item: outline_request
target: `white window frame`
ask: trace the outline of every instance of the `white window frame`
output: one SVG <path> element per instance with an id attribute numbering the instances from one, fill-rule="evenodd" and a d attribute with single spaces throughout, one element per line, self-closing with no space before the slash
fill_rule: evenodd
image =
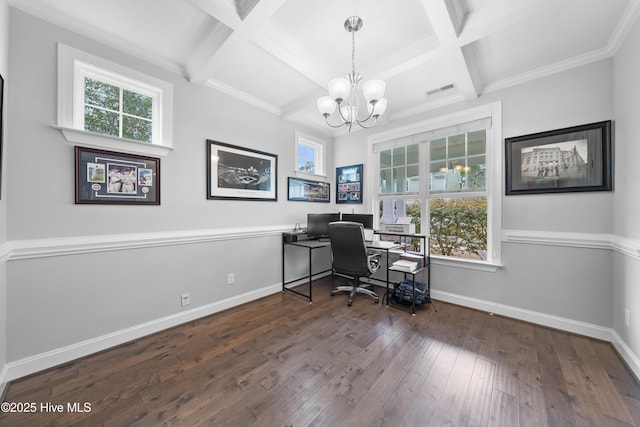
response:
<path id="1" fill-rule="evenodd" d="M 60 130 L 69 143 L 86 147 L 120 151 L 136 154 L 158 156 L 166 156 L 172 149 L 172 132 L 173 86 L 167 82 L 109 61 L 63 44 L 58 43 L 58 114 L 56 127 Z M 151 97 L 153 105 L 152 126 L 152 139 L 151 143 L 100 134 L 84 130 L 84 80 L 86 76 L 115 86 Z"/>
<path id="2" fill-rule="evenodd" d="M 295 138 L 294 163 L 294 170 L 297 175 L 317 176 L 326 178 L 326 141 L 316 137 L 301 132 L 295 131 Z M 298 170 L 298 154 L 301 146 L 310 147 L 315 150 L 315 172 L 311 173 Z"/>
<path id="3" fill-rule="evenodd" d="M 486 160 L 487 166 L 486 177 L 487 219 L 488 232 L 487 239 L 487 260 L 473 260 L 432 255 L 432 259 L 439 264 L 490 271 L 494 271 L 501 266 L 501 201 L 502 177 L 501 168 L 503 155 L 502 132 L 502 103 L 497 102 L 469 109 L 369 136 L 367 153 L 368 161 L 373 167 L 369 168 L 368 179 L 373 185 L 367 186 L 366 190 L 372 202 L 371 211 L 379 218 L 379 199 L 417 199 L 427 202 L 428 173 L 421 170 L 420 177 L 420 188 L 418 193 L 404 193 L 391 195 L 379 195 L 379 150 L 395 146 L 395 144 L 404 145 L 409 137 L 422 133 L 436 131 L 449 128 L 454 129 L 458 126 L 478 120 L 491 119 L 491 127 L 487 129 L 486 142 Z M 420 164 L 428 167 L 426 150 L 421 150 Z M 427 215 L 422 215 L 421 230 L 429 230 Z M 446 197 L 446 193 L 434 193 L 432 197 Z M 465 193 L 464 196 L 472 196 L 479 193 Z"/>

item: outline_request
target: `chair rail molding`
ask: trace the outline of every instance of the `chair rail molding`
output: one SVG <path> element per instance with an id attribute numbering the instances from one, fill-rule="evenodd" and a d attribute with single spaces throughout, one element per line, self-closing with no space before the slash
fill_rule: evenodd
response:
<path id="1" fill-rule="evenodd" d="M 503 243 L 508 243 L 531 244 L 553 246 L 560 246 L 597 249 L 609 249 L 621 254 L 627 256 L 640 260 L 640 239 L 636 239 L 628 237 L 610 234 L 541 231 L 527 230 L 503 230 L 502 235 L 502 239 Z"/>
<path id="2" fill-rule="evenodd" d="M 261 237 L 280 236 L 283 231 L 293 230 L 293 225 L 281 226 L 251 227 L 214 229 L 188 230 L 181 231 L 104 235 L 22 240 L 16 240 L 8 243 L 9 249 L 8 260 L 17 260 L 56 256 L 60 256 L 131 249 L 220 241 L 243 239 L 250 239 Z M 2 259 L 2 247 L 0 247 L 0 262 Z"/>

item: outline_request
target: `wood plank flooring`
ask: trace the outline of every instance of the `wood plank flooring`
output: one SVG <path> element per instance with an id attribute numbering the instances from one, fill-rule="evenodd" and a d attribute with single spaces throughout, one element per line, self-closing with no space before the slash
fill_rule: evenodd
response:
<path id="1" fill-rule="evenodd" d="M 430 306 L 422 307 L 414 317 L 404 307 L 385 307 L 359 295 L 350 308 L 343 293 L 330 298 L 330 278 L 315 282 L 313 305 L 296 295 L 280 293 L 9 383 L 4 398 L 5 402 L 37 404 L 35 413 L 0 413 L 0 426 L 200 426 L 508 426 L 640 426 L 640 386 L 609 343 L 603 342 L 436 301 L 437 312 Z M 63 413 L 43 412 L 41 404 L 64 405 Z M 90 412 L 72 412 L 67 404 L 90 404 Z"/>

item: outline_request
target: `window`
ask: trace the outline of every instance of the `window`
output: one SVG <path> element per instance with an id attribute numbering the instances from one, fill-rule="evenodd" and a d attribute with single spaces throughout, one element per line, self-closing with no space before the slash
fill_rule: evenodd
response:
<path id="1" fill-rule="evenodd" d="M 171 130 L 172 86 L 163 81 L 61 44 L 59 44 L 59 98 L 58 127 L 69 142 L 95 148 L 114 149 L 139 154 L 166 155 L 171 148 Z"/>
<path id="2" fill-rule="evenodd" d="M 325 176 L 325 141 L 296 131 L 295 154 L 295 171 L 308 174 Z"/>
<path id="3" fill-rule="evenodd" d="M 400 217 L 410 217 L 418 233 L 430 235 L 431 255 L 442 259 L 473 261 L 483 263 L 499 263 L 500 257 L 499 245 L 492 244 L 498 241 L 499 225 L 500 176 L 489 169 L 489 165 L 499 165 L 500 147 L 500 103 L 459 113 L 429 122 L 420 123 L 406 129 L 399 129 L 370 139 L 373 149 L 378 181 L 376 209 L 380 223 L 393 223 Z"/>
<path id="4" fill-rule="evenodd" d="M 83 102 L 84 108 L 82 120 L 84 130 L 148 143 L 152 143 L 153 128 L 156 99 L 153 95 L 149 96 L 108 83 L 85 75 L 84 80 Z"/>

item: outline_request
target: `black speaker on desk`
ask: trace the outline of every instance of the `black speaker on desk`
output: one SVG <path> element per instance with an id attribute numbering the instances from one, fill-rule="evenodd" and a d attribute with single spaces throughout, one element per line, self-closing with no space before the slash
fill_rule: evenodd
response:
<path id="1" fill-rule="evenodd" d="M 299 241 L 308 240 L 307 234 L 306 231 L 296 231 L 294 232 L 283 232 L 283 238 L 285 242 L 295 242 Z"/>

